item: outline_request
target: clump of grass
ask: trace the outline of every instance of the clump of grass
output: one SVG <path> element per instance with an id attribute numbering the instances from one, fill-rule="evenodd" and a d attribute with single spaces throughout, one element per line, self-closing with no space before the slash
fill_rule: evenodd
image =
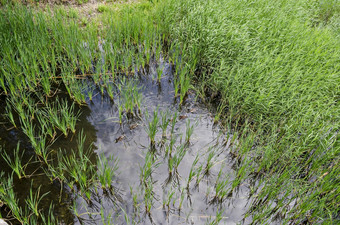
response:
<path id="1" fill-rule="evenodd" d="M 58 150 L 56 155 L 51 162 L 47 162 L 47 168 L 43 168 L 46 174 L 50 179 L 51 181 L 58 180 L 62 184 L 67 185 L 70 190 L 75 193 L 78 194 L 84 198 L 88 204 L 92 204 L 92 196 L 95 191 L 92 187 L 100 186 L 102 181 L 106 188 L 110 188 L 110 184 L 106 183 L 113 177 L 109 177 L 105 175 L 112 175 L 112 171 L 106 167 L 106 169 L 100 168 L 98 172 L 96 171 L 97 166 L 91 159 L 92 146 L 91 144 L 87 146 L 85 143 L 86 137 L 81 130 L 78 135 L 77 143 L 77 147 L 76 151 L 72 149 L 71 153 L 70 153 L 61 149 Z M 104 159 L 102 162 L 106 160 Z M 98 165 L 99 167 L 102 165 Z"/>
<path id="2" fill-rule="evenodd" d="M 133 205 L 134 215 L 135 217 L 139 212 L 139 208 L 138 197 L 138 193 L 134 192 L 133 188 L 130 185 L 130 193 L 132 197 L 133 201 Z"/>
<path id="3" fill-rule="evenodd" d="M 162 138 L 166 138 L 167 135 L 166 134 L 167 129 L 170 122 L 169 116 L 169 112 L 167 111 L 162 111 L 160 117 L 161 115 L 161 121 L 160 126 L 162 130 Z"/>
<path id="4" fill-rule="evenodd" d="M 163 68 L 161 67 L 157 67 L 156 71 L 157 73 L 157 81 L 160 83 L 162 76 L 163 72 Z"/>
<path id="5" fill-rule="evenodd" d="M 17 127 L 14 117 L 10 104 L 7 102 L 6 109 L 6 115 L 10 121 L 11 123 L 14 127 L 14 128 L 18 128 Z"/>
<path id="6" fill-rule="evenodd" d="M 171 137 L 172 138 L 175 132 L 175 129 L 177 121 L 177 119 L 178 115 L 177 110 L 173 115 L 170 121 L 171 123 L 171 129 L 170 133 Z"/>
<path id="7" fill-rule="evenodd" d="M 158 109 L 153 111 L 153 116 L 152 120 L 147 122 L 147 126 L 145 128 L 147 134 L 148 134 L 150 141 L 150 145 L 153 147 L 155 147 L 156 142 L 155 138 L 158 130 L 159 117 L 158 113 Z M 149 118 L 148 112 L 146 115 L 147 118 Z"/>
<path id="8" fill-rule="evenodd" d="M 91 146 L 87 149 L 85 149 L 85 140 L 86 136 L 80 131 L 78 138 L 78 146 L 77 151 L 73 151 L 71 156 L 63 157 L 63 163 L 65 170 L 69 175 L 71 179 L 69 183 L 73 183 L 79 186 L 82 193 L 86 196 L 88 200 L 91 200 L 90 191 L 91 186 L 95 183 L 95 164 L 91 163 L 90 156 L 91 150 L 90 152 Z"/>
<path id="9" fill-rule="evenodd" d="M 163 201 L 163 206 L 164 210 L 166 206 L 167 210 L 167 216 L 169 216 L 170 210 L 170 204 L 173 199 L 175 196 L 176 190 L 173 190 L 172 187 L 171 187 Z"/>
<path id="10" fill-rule="evenodd" d="M 177 169 L 178 170 L 179 165 L 183 159 L 187 151 L 186 147 L 184 146 L 186 145 L 180 145 L 180 146 L 176 148 L 176 151 L 173 157 L 173 162 L 174 166 L 173 164 L 174 172 L 175 170 L 178 175 Z"/>
<path id="11" fill-rule="evenodd" d="M 199 158 L 199 157 L 197 154 L 191 166 L 189 173 L 187 182 L 186 187 L 188 194 L 189 192 L 190 184 L 196 176 L 200 176 L 199 175 L 200 170 L 198 170 L 195 168 L 198 162 Z"/>
<path id="12" fill-rule="evenodd" d="M 145 157 L 145 161 L 144 165 L 139 169 L 141 170 L 140 175 L 141 184 L 144 192 L 144 199 L 145 213 L 150 216 L 151 216 L 151 210 L 153 206 L 154 194 L 153 190 L 153 186 L 154 182 L 152 178 L 152 174 L 154 171 L 159 165 L 159 163 L 154 159 L 154 155 L 153 153 L 149 151 L 146 155 Z"/>
<path id="13" fill-rule="evenodd" d="M 106 89 L 107 91 L 107 93 L 112 101 L 114 100 L 114 93 L 115 95 L 114 90 L 114 84 L 112 83 L 107 83 Z"/>
<path id="14" fill-rule="evenodd" d="M 23 156 L 25 152 L 23 150 L 21 154 L 19 153 L 20 149 L 20 143 L 18 143 L 17 146 L 17 148 L 13 151 L 14 155 L 13 157 L 9 155 L 6 152 L 2 152 L 3 150 L 0 146 L 0 153 L 1 151 L 3 156 L 3 158 L 6 162 L 11 168 L 16 175 L 17 175 L 19 179 L 24 178 L 27 176 L 25 172 L 25 170 L 29 162 L 23 165 Z"/>
<path id="15" fill-rule="evenodd" d="M 0 187 L 0 197 L 1 201 L 5 202 L 10 209 L 11 209 L 11 213 L 13 216 L 14 217 L 21 222 L 26 222 L 24 221 L 28 219 L 22 216 L 22 210 L 19 206 L 18 201 L 18 199 L 17 199 L 13 189 L 13 178 L 12 176 L 5 178 L 3 172 L 0 175 L 0 182 L 1 186 Z"/>
<path id="16" fill-rule="evenodd" d="M 45 108 L 43 115 L 50 120 L 51 127 L 54 127 L 60 129 L 66 137 L 68 134 L 68 130 L 72 131 L 73 135 L 76 131 L 76 123 L 80 114 L 80 112 L 76 113 L 74 112 L 74 108 L 75 106 L 73 102 L 70 107 L 68 102 L 64 100 L 60 100 L 57 98 L 54 104 L 48 105 Z"/>
<path id="17" fill-rule="evenodd" d="M 124 112 L 123 107 L 120 103 L 118 106 L 118 114 L 119 124 L 122 125 L 123 121 Z"/>
<path id="18" fill-rule="evenodd" d="M 13 188 L 13 176 L 5 177 L 2 172 L 0 175 L 0 201 L 3 201 L 10 210 L 8 217 L 17 221 L 22 224 L 39 224 L 40 221 L 42 221 L 46 224 L 53 224 L 58 223 L 57 219 L 53 216 L 53 205 L 51 204 L 48 210 L 47 214 L 42 213 L 41 207 L 39 205 L 43 197 L 49 193 L 40 194 L 40 187 L 34 192 L 32 185 L 28 195 L 26 199 L 23 199 L 25 204 L 24 205 L 20 204 L 15 192 Z"/>
<path id="19" fill-rule="evenodd" d="M 107 189 L 112 190 L 112 180 L 116 174 L 116 172 L 118 169 L 118 158 L 114 159 L 111 155 L 108 160 L 104 155 L 101 155 L 98 159 L 97 165 L 99 174 L 98 176 L 100 184 L 103 189 Z M 111 161 L 113 164 L 114 165 L 109 164 Z"/>
<path id="20" fill-rule="evenodd" d="M 108 6 L 101 4 L 103 5 L 99 5 L 97 8 L 97 11 L 101 13 L 102 13 L 109 10 L 108 7 Z"/>
<path id="21" fill-rule="evenodd" d="M 186 145 L 189 145 L 190 143 L 190 139 L 193 133 L 194 129 L 194 125 L 190 125 L 190 120 L 187 120 L 186 125 L 186 132 L 185 141 Z"/>
<path id="22" fill-rule="evenodd" d="M 177 184 L 179 181 L 179 177 L 178 168 L 183 159 L 186 154 L 187 150 L 185 145 L 182 144 L 175 148 L 175 151 L 173 155 L 171 154 L 172 152 L 172 148 L 174 147 L 172 143 L 170 143 L 170 150 L 166 150 L 169 152 L 168 155 L 168 177 L 165 182 L 168 184 L 169 183 L 174 179 L 172 178 L 176 178 Z"/>
<path id="23" fill-rule="evenodd" d="M 166 147 L 166 152 L 165 152 L 167 157 L 171 157 L 172 155 L 172 153 L 175 148 L 175 144 L 177 140 L 177 136 L 171 136 L 170 139 L 169 143 Z"/>
<path id="24" fill-rule="evenodd" d="M 204 175 L 208 175 L 207 176 L 210 174 L 211 168 L 215 165 L 215 161 L 214 160 L 216 156 L 216 153 L 214 149 L 212 148 L 211 147 L 208 151 L 209 153 L 207 157 L 207 159 L 204 169 Z"/>
<path id="25" fill-rule="evenodd" d="M 128 118 L 137 117 L 141 112 L 141 101 L 142 97 L 140 93 L 139 94 L 139 89 L 134 81 L 123 77 L 121 81 L 117 85 L 119 92 L 120 97 L 121 95 L 121 105 L 124 106 L 124 111 L 126 114 Z"/>
<path id="26" fill-rule="evenodd" d="M 150 180 L 153 172 L 159 165 L 155 159 L 154 160 L 154 156 L 152 152 L 148 152 L 145 157 L 145 161 L 143 167 L 141 167 L 140 178 L 141 184 L 145 186 L 147 186 L 147 181 Z"/>
<path id="27" fill-rule="evenodd" d="M 211 217 L 208 219 L 206 224 L 211 225 L 216 225 L 220 224 L 220 222 L 223 218 L 223 211 L 221 210 L 216 210 L 216 216 L 213 218 Z"/>
<path id="28" fill-rule="evenodd" d="M 211 199 L 211 203 L 218 202 L 216 203 L 221 203 L 228 197 L 229 191 L 229 179 L 228 175 L 223 176 L 223 171 L 222 173 L 223 168 L 222 166 L 218 174 L 215 185 L 215 194 L 212 200 Z"/>
<path id="29" fill-rule="evenodd" d="M 31 186 L 29 196 L 26 200 L 26 204 L 27 204 L 29 208 L 35 215 L 37 218 L 40 215 L 39 204 L 42 198 L 48 194 L 48 192 L 43 194 L 40 197 L 40 186 L 34 195 L 33 192 L 32 188 Z"/>
<path id="30" fill-rule="evenodd" d="M 153 206 L 154 193 L 153 192 L 153 184 L 152 180 L 148 180 L 146 184 L 145 185 L 144 190 L 144 194 L 145 210 L 146 214 L 151 215 L 151 210 Z"/>
<path id="31" fill-rule="evenodd" d="M 182 70 L 184 71 L 181 71 L 180 76 L 180 103 L 183 103 L 186 97 L 190 87 L 190 79 L 189 75 L 188 75 L 186 70 Z"/>

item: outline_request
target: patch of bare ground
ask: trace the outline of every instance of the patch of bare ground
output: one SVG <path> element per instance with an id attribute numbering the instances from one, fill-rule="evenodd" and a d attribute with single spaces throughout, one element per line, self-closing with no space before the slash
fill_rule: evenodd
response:
<path id="1" fill-rule="evenodd" d="M 106 6 L 110 7 L 114 4 L 129 4 L 139 2 L 139 0 L 84 0 L 11 0 L 14 2 L 19 2 L 26 5 L 32 5 L 37 6 L 41 8 L 45 8 L 47 7 L 53 10 L 53 9 L 57 8 L 62 7 L 67 11 L 71 10 L 76 11 L 78 15 L 84 18 L 90 19 L 95 18 L 98 14 L 102 12 L 101 9 L 102 8 Z"/>

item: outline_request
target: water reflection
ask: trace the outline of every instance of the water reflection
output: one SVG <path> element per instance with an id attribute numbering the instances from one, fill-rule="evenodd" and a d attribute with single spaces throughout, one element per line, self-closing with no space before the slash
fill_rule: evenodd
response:
<path id="1" fill-rule="evenodd" d="M 22 205 L 32 185 L 34 192 L 41 186 L 41 193 L 50 193 L 41 200 L 41 205 L 46 212 L 51 202 L 54 202 L 55 208 L 54 212 L 59 221 L 65 224 L 101 224 L 111 222 L 115 224 L 126 224 L 128 220 L 137 224 L 204 224 L 215 219 L 220 214 L 222 224 L 235 224 L 242 221 L 247 208 L 249 190 L 245 185 L 241 186 L 220 203 L 214 202 L 214 190 L 219 172 L 232 181 L 235 177 L 232 161 L 229 157 L 229 140 L 225 140 L 225 135 L 214 123 L 207 108 L 195 100 L 195 96 L 189 96 L 182 107 L 178 106 L 178 99 L 174 97 L 172 66 L 161 60 L 160 65 L 163 70 L 163 76 L 159 82 L 151 77 L 157 78 L 157 64 L 153 63 L 147 68 L 147 73 L 137 72 L 135 76 L 128 78 L 136 84 L 142 94 L 141 115 L 135 118 L 129 119 L 125 118 L 122 124 L 118 123 L 119 112 L 117 103 L 121 101 L 117 95 L 113 102 L 107 95 L 102 96 L 99 90 L 95 90 L 93 101 L 87 101 L 88 105 L 77 109 L 82 111 L 77 126 L 77 132 L 82 131 L 86 137 L 85 147 L 94 143 L 91 154 L 91 161 L 96 162 L 98 156 L 119 158 L 119 167 L 113 183 L 114 187 L 111 193 L 103 191 L 100 187 L 94 187 L 91 202 L 86 201 L 82 196 L 73 194 L 67 187 L 56 180 L 52 182 L 43 172 L 40 163 L 31 163 L 26 172 L 35 175 L 29 178 L 19 179 L 15 177 L 14 182 L 14 188 Z M 20 150 L 25 150 L 24 161 L 28 161 L 35 154 L 24 134 L 16 129 L 10 129 L 6 119 L 2 116 L 0 130 L 0 143 L 9 155 L 20 140 Z M 167 129 L 164 137 L 159 129 L 156 138 L 156 145 L 150 148 L 150 140 L 146 131 L 148 121 L 152 120 L 152 116 L 146 117 L 148 111 L 151 116 L 154 110 L 161 112 L 168 112 L 169 116 L 168 120 L 176 121 L 172 133 Z M 53 154 L 61 149 L 66 150 L 64 154 L 70 154 L 77 149 L 78 133 L 66 138 L 61 134 L 50 148 Z M 152 188 L 151 197 L 147 198 L 147 189 L 141 180 L 141 174 L 150 150 L 155 151 L 152 172 L 149 179 Z M 170 163 L 186 140 L 186 134 L 188 130 L 188 124 L 194 125 L 194 130 L 189 142 L 185 146 L 184 155 L 174 174 L 169 172 Z M 202 172 L 187 185 L 188 176 L 191 168 L 197 169 L 201 168 Z M 8 175 L 13 172 L 0 157 L 1 170 Z M 73 201 L 78 212 L 81 217 L 75 217 L 70 207 L 74 207 Z M 172 138 L 174 141 L 174 150 L 167 149 Z M 151 201 L 152 207 L 148 212 L 146 202 Z M 175 112 L 179 113 L 177 119 L 172 118 Z M 249 218 L 242 222 L 246 224 L 251 222 Z M 207 172 L 209 159 L 212 164 Z M 193 166 L 196 157 L 198 162 Z M 89 81 L 88 85 L 94 85 Z M 2 115 L 4 109 L 0 109 Z"/>
<path id="2" fill-rule="evenodd" d="M 150 67 L 147 75 L 138 72 L 133 78 L 140 88 L 143 96 L 142 113 L 141 119 L 127 120 L 122 126 L 117 122 L 118 116 L 117 106 L 110 101 L 108 97 L 97 95 L 89 105 L 91 113 L 87 119 L 97 129 L 97 139 L 96 144 L 98 154 L 103 154 L 107 157 L 112 156 L 119 158 L 119 173 L 115 180 L 115 186 L 121 199 L 114 201 L 108 200 L 102 197 L 96 206 L 104 212 L 106 218 L 111 218 L 116 224 L 126 224 L 125 213 L 129 220 L 139 224 L 204 224 L 208 221 L 215 219 L 218 212 L 222 211 L 222 218 L 221 223 L 228 224 L 235 224 L 242 221 L 247 208 L 248 198 L 248 188 L 244 186 L 230 196 L 227 200 L 220 204 L 210 204 L 217 175 L 221 169 L 224 174 L 229 174 L 231 180 L 234 179 L 234 173 L 231 167 L 232 165 L 225 142 L 219 128 L 215 126 L 209 112 L 205 107 L 194 100 L 194 96 L 189 96 L 183 107 L 179 107 L 174 95 L 172 68 L 169 64 L 163 63 L 164 72 L 160 83 L 155 80 L 155 65 Z M 156 145 L 156 165 L 152 173 L 153 191 L 153 206 L 151 212 L 147 213 L 145 209 L 145 191 L 141 184 L 141 170 L 145 163 L 146 156 L 150 150 L 150 140 L 145 130 L 148 120 L 145 116 L 146 110 L 150 114 L 157 109 L 161 112 L 167 112 L 171 115 L 177 111 L 179 116 L 173 135 L 177 137 L 176 146 L 180 145 L 184 140 L 187 128 L 187 120 L 196 125 L 190 142 L 190 146 L 178 168 L 178 176 L 172 178 L 168 183 L 168 158 L 165 153 L 165 148 L 158 144 Z M 209 174 L 205 176 L 197 187 L 191 184 L 189 191 L 184 190 L 190 169 L 197 154 L 199 158 L 198 165 L 205 165 L 210 149 L 215 150 L 214 164 Z M 93 216 L 85 218 L 89 219 L 88 224 L 101 224 L 100 216 L 96 215 L 96 210 L 92 209 Z M 171 191 L 175 194 L 169 209 L 164 208 L 164 202 Z M 158 143 L 162 140 L 161 130 L 156 137 Z M 184 196 L 179 210 L 179 204 L 182 192 Z M 84 205 L 83 199 L 78 199 L 78 205 Z M 169 143 L 169 135 L 164 142 Z M 250 223 L 249 217 L 244 223 Z"/>

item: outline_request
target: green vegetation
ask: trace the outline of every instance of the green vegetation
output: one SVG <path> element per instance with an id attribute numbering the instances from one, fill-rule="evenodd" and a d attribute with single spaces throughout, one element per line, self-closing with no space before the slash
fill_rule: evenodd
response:
<path id="1" fill-rule="evenodd" d="M 191 0 L 189 1 L 167 1 L 166 7 L 159 9 L 163 31 L 175 43 L 184 48 L 181 60 L 185 60 L 189 68 L 194 68 L 191 74 L 202 96 L 211 96 L 213 100 L 218 102 L 221 116 L 227 120 L 226 124 L 233 130 L 240 131 L 240 145 L 236 151 L 237 158 L 241 159 L 239 167 L 243 180 L 255 177 L 265 181 L 257 187 L 263 186 L 257 194 L 258 201 L 254 201 L 255 222 L 262 222 L 276 214 L 285 215 L 285 221 L 320 223 L 331 223 L 339 219 L 339 191 L 339 179 L 328 174 L 340 172 L 338 164 L 340 157 L 338 137 L 339 123 L 339 103 L 340 63 L 339 59 L 340 43 L 336 31 L 324 26 L 315 27 L 315 17 L 324 24 L 338 16 L 339 1 L 277 1 L 273 2 L 264 0 L 255 2 L 239 1 L 209 1 Z M 249 164 L 245 157 L 253 159 L 254 163 Z M 272 206 L 273 202 L 280 201 L 280 205 Z M 287 207 L 294 201 L 298 202 L 292 207 Z"/>
<path id="2" fill-rule="evenodd" d="M 151 62 L 164 58 L 174 65 L 174 96 L 179 98 L 179 104 L 184 104 L 190 89 L 195 90 L 203 100 L 215 106 L 215 122 L 221 122 L 229 133 L 233 133 L 231 155 L 235 161 L 235 177 L 230 177 L 220 169 L 209 202 L 221 204 L 242 185 L 248 185 L 251 190 L 252 203 L 247 216 L 252 216 L 253 223 L 269 223 L 277 217 L 285 224 L 315 223 L 332 224 L 339 222 L 340 194 L 339 95 L 340 85 L 340 3 L 336 0 L 287 0 L 277 1 L 179 0 L 145 1 L 123 4 L 116 3 L 101 5 L 97 8 L 99 15 L 92 19 L 85 18 L 76 10 L 67 11 L 65 7 L 41 8 L 2 0 L 0 7 L 0 90 L 5 102 L 7 123 L 26 136 L 35 153 L 29 162 L 21 162 L 25 152 L 19 146 L 10 154 L 1 152 L 2 156 L 14 174 L 1 174 L 0 184 L 0 199 L 10 210 L 10 217 L 22 224 L 57 224 L 53 214 L 53 204 L 41 214 L 38 206 L 47 194 L 38 191 L 34 195 L 32 189 L 21 205 L 12 187 L 14 178 L 24 179 L 36 176 L 26 171 L 30 163 L 38 163 L 51 182 L 58 181 L 62 190 L 65 186 L 74 194 L 82 197 L 90 205 L 99 188 L 107 192 L 115 192 L 112 183 L 118 167 L 118 160 L 113 157 L 107 159 L 103 156 L 97 159 L 86 150 L 94 147 L 85 142 L 85 135 L 77 129 L 77 123 L 84 107 L 94 98 L 95 91 L 117 102 L 118 120 L 120 125 L 143 116 L 139 88 L 130 77 L 140 70 L 146 70 Z M 160 162 L 167 164 L 169 174 L 168 183 L 176 178 L 174 186 L 180 190 L 180 195 L 171 188 L 163 200 L 163 208 L 167 208 L 169 214 L 171 202 L 175 205 L 177 199 L 179 211 L 183 206 L 184 196 L 190 193 L 190 184 L 195 181 L 196 188 L 209 175 L 216 164 L 217 150 L 211 147 L 200 163 L 198 155 L 194 160 L 184 187 L 180 186 L 178 169 L 191 143 L 194 127 L 188 119 L 183 144 L 174 133 L 179 118 L 176 111 L 170 118 L 169 113 L 159 112 L 158 108 L 150 115 L 145 111 L 145 130 L 149 136 L 151 149 L 145 157 L 145 163 L 140 170 L 143 204 L 135 196 L 133 202 L 136 212 L 142 204 L 145 212 L 150 218 L 155 201 L 153 173 L 158 167 Z M 77 149 L 52 149 L 53 143 L 59 138 L 73 138 L 77 140 Z M 158 150 L 157 134 L 160 130 L 165 154 Z M 216 225 L 222 218 L 222 211 L 218 210 L 215 219 L 208 222 Z M 163 77 L 163 68 L 159 66 L 156 70 L 158 84 Z M 126 222 L 130 219 L 122 207 Z M 156 154 L 162 154 L 163 159 L 157 159 Z M 79 217 L 76 206 L 73 213 Z"/>

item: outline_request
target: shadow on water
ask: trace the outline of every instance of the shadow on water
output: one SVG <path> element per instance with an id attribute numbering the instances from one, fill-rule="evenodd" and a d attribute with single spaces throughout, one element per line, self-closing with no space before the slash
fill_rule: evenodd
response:
<path id="1" fill-rule="evenodd" d="M 189 94 L 183 105 L 179 105 L 179 99 L 174 97 L 173 65 L 161 60 L 158 64 L 154 62 L 142 72 L 137 72 L 126 80 L 133 82 L 141 95 L 141 113 L 137 116 L 132 118 L 126 117 L 119 124 L 119 104 L 124 104 L 123 100 L 118 93 L 112 101 L 107 94 L 101 95 L 99 89 L 95 89 L 92 101 L 88 100 L 86 106 L 81 107 L 81 115 L 77 125 L 77 131 L 83 130 L 86 137 L 87 145 L 94 142 L 93 155 L 94 159 L 100 155 L 107 157 L 111 156 L 118 160 L 118 169 L 113 182 L 114 189 L 110 194 L 98 187 L 93 196 L 93 200 L 90 205 L 80 196 L 73 193 L 58 182 L 50 182 L 49 178 L 44 174 L 38 163 L 32 163 L 27 170 L 27 174 L 35 174 L 30 178 L 14 179 L 14 187 L 19 199 L 25 199 L 32 185 L 34 191 L 41 187 L 41 193 L 50 193 L 41 200 L 42 208 L 47 210 L 51 202 L 55 203 L 55 215 L 63 224 L 125 224 L 129 222 L 133 224 L 203 224 L 216 221 L 224 224 L 251 223 L 251 218 L 243 219 L 248 208 L 249 198 L 249 190 L 246 185 L 241 185 L 237 191 L 225 193 L 221 198 L 217 198 L 216 186 L 223 181 L 229 181 L 224 184 L 224 190 L 230 190 L 232 181 L 235 177 L 235 172 L 232 168 L 233 162 L 229 155 L 229 151 L 232 145 L 231 140 L 232 135 L 228 135 L 214 123 L 209 111 L 193 94 Z M 8 125 L 4 122 L 0 127 L 0 143 L 9 155 L 20 140 L 20 149 L 25 150 L 24 161 L 28 161 L 34 154 L 26 137 L 23 133 L 15 129 L 8 129 Z M 161 123 L 162 116 L 168 116 L 163 120 L 169 124 L 163 133 L 159 124 L 155 138 L 155 143 L 151 144 L 147 129 L 154 116 L 155 109 Z M 50 148 L 54 150 L 63 149 L 69 151 L 76 149 L 77 141 L 77 134 L 65 138 L 61 135 Z M 1 170 L 9 175 L 12 171 L 0 157 Z M 81 217 L 76 218 L 71 209 L 74 200 Z M 162 68 L 162 79 L 157 82 L 157 67 Z M 190 171 L 196 172 L 195 176 L 188 182 Z M 87 85 L 96 86 L 89 80 Z M 177 166 L 172 166 L 177 159 Z M 187 137 L 192 128 L 192 134 Z M 2 209 L 4 215 L 6 209 Z M 5 117 L 0 120 L 5 121 Z M 149 175 L 145 175 L 149 171 Z"/>
<path id="2" fill-rule="evenodd" d="M 54 203 L 54 207 L 53 211 L 56 218 L 61 222 L 65 224 L 74 224 L 75 219 L 71 210 L 70 209 L 74 195 L 61 183 L 56 180 L 52 181 L 44 174 L 44 167 L 40 164 L 35 157 L 35 152 L 30 143 L 26 135 L 20 130 L 12 127 L 5 117 L 5 107 L 0 108 L 0 143 L 3 152 L 1 152 L 0 163 L 1 168 L 0 172 L 4 172 L 5 176 L 13 174 L 13 188 L 19 201 L 19 205 L 24 208 L 26 204 L 24 200 L 28 197 L 31 189 L 35 193 L 40 192 L 40 196 L 47 193 L 41 200 L 39 206 L 43 210 L 39 213 L 43 213 L 47 214 L 52 201 Z M 28 164 L 25 170 L 26 177 L 19 179 L 5 161 L 3 157 L 5 151 L 11 158 L 14 158 L 14 149 L 16 149 L 19 143 L 20 152 L 24 152 L 22 159 L 22 165 Z M 91 143 L 96 142 L 96 129 L 85 119 L 90 115 L 91 111 L 85 107 L 80 108 L 82 112 L 77 125 L 77 130 L 83 130 L 86 137 L 86 141 L 85 145 L 89 146 Z M 66 138 L 60 134 L 49 148 L 52 156 L 57 151 L 64 149 L 70 152 L 73 149 L 77 149 L 77 135 L 70 135 Z M 6 207 L 1 207 L 1 215 L 6 216 L 9 212 Z M 95 161 L 96 154 L 91 154 L 94 158 Z M 4 99 L 0 99 L 1 103 L 4 103 Z M 11 223 L 16 224 L 16 221 L 11 221 Z"/>

